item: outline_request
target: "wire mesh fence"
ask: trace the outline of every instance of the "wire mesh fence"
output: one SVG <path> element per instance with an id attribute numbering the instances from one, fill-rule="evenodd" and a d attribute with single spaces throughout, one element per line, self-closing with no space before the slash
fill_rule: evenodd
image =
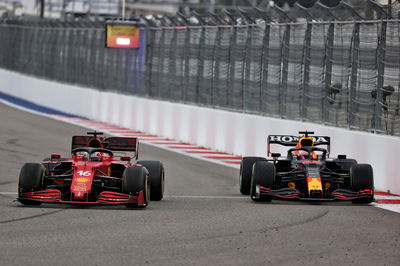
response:
<path id="1" fill-rule="evenodd" d="M 104 49 L 104 29 L 96 25 L 65 25 L 54 23 L 50 25 L 32 25 L 12 23 L 0 23 L 0 67 L 54 80 L 128 94 L 257 114 L 287 119 L 306 121 L 335 126 L 400 136 L 400 22 L 396 20 L 379 20 L 375 21 L 329 22 L 293 22 L 238 25 L 147 27 L 141 29 L 141 49 Z"/>
<path id="2" fill-rule="evenodd" d="M 150 29 L 150 47 L 158 52 L 147 65 L 147 86 L 154 97 L 254 113 L 259 113 L 275 117 L 321 123 L 328 125 L 394 134 L 400 134 L 399 108 L 400 54 L 398 21 L 371 21 L 367 22 L 328 23 L 324 22 L 229 26 L 210 26 L 198 27 Z"/>

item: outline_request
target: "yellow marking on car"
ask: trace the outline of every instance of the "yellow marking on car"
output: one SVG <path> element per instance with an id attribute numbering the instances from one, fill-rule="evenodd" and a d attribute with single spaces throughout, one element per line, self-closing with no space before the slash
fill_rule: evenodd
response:
<path id="1" fill-rule="evenodd" d="M 70 190 L 77 191 L 85 191 L 88 189 L 85 187 L 79 187 L 75 186 Z"/>
<path id="2" fill-rule="evenodd" d="M 328 182 L 326 183 L 325 184 L 325 191 L 329 189 L 331 186 L 332 185 Z"/>
<path id="3" fill-rule="evenodd" d="M 308 189 L 309 194 L 311 190 L 322 191 L 322 185 L 321 178 L 312 178 L 308 177 L 307 179 Z"/>
<path id="4" fill-rule="evenodd" d="M 78 177 L 77 179 L 76 177 L 76 182 L 83 183 L 85 183 L 89 181 L 91 179 L 84 177 Z"/>

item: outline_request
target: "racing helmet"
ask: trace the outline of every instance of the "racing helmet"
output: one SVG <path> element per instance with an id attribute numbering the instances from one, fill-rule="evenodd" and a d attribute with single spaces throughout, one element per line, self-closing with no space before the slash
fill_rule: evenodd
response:
<path id="1" fill-rule="evenodd" d="M 99 152 L 95 152 L 91 153 L 89 158 L 90 158 L 91 161 L 101 161 L 101 153 Z"/>
<path id="2" fill-rule="evenodd" d="M 88 147 L 99 148 L 101 147 L 101 143 L 100 139 L 96 138 L 94 138 L 90 140 L 88 144 Z"/>
<path id="3" fill-rule="evenodd" d="M 309 137 L 301 137 L 298 142 L 296 146 L 297 147 L 312 147 L 314 146 L 314 142 L 313 138 Z M 311 154 L 302 154 L 302 156 L 306 159 L 310 158 L 314 159 L 318 159 L 318 155 L 313 152 L 309 153 Z"/>
<path id="4" fill-rule="evenodd" d="M 310 147 L 314 146 L 314 142 L 312 138 L 308 137 L 301 137 L 299 141 L 297 146 L 300 147 Z"/>

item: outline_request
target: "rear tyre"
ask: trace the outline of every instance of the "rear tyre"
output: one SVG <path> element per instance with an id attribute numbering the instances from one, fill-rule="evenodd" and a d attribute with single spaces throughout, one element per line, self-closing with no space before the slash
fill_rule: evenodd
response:
<path id="1" fill-rule="evenodd" d="M 240 165 L 240 173 L 239 182 L 240 190 L 241 194 L 246 195 L 250 195 L 252 172 L 253 165 L 255 162 L 262 161 L 266 161 L 266 159 L 262 157 L 243 157 L 243 158 Z"/>
<path id="2" fill-rule="evenodd" d="M 371 165 L 367 164 L 355 164 L 357 165 L 353 165 L 350 169 L 350 182 L 352 190 L 357 192 L 364 189 L 370 189 L 373 191 L 374 187 L 373 174 L 373 170 Z M 365 198 L 355 199 L 351 201 L 354 203 L 370 203 L 373 201 L 373 197 L 369 198 Z"/>
<path id="3" fill-rule="evenodd" d="M 257 185 L 262 186 L 268 188 L 272 188 L 273 184 L 274 186 L 276 169 L 274 164 L 269 162 L 263 161 L 259 161 L 254 163 L 252 170 L 251 188 L 251 192 L 250 195 L 252 200 L 255 201 L 269 202 L 272 200 L 272 196 L 261 196 L 258 198 L 256 198 L 256 187 Z"/>
<path id="4" fill-rule="evenodd" d="M 147 169 L 149 173 L 150 189 L 150 200 L 155 201 L 160 201 L 163 197 L 164 191 L 165 175 L 164 168 L 161 162 L 159 161 L 138 161 L 137 164 L 139 164 L 143 166 Z"/>
<path id="5" fill-rule="evenodd" d="M 122 180 L 122 192 L 126 194 L 135 195 L 139 195 L 140 191 L 143 191 L 145 204 L 143 206 L 139 206 L 137 203 L 131 204 L 126 204 L 127 207 L 132 208 L 138 208 L 136 207 L 144 208 L 147 206 L 149 201 L 150 185 L 148 181 L 148 173 L 145 167 L 141 166 L 130 166 L 125 169 L 123 173 Z"/>
<path id="6" fill-rule="evenodd" d="M 19 198 L 21 198 L 21 193 L 26 192 L 38 191 L 42 189 L 45 172 L 45 166 L 39 163 L 25 163 L 20 171 L 18 188 L 19 194 Z M 19 199 L 20 202 L 25 205 L 40 205 L 41 202 L 30 200 L 23 199 Z"/>

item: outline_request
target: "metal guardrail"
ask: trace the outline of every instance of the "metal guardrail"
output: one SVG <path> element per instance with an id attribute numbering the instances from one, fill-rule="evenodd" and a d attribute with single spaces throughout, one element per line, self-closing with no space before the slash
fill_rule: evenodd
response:
<path id="1" fill-rule="evenodd" d="M 298 120 L 400 136 L 400 20 L 381 20 L 376 21 L 272 23 L 244 25 L 157 27 L 141 28 L 142 41 L 140 49 L 104 49 L 104 30 L 96 24 L 66 25 L 59 23 L 34 25 L 25 23 L 0 23 L 0 67 L 49 79 L 128 94 L 257 114 L 287 119 Z"/>

